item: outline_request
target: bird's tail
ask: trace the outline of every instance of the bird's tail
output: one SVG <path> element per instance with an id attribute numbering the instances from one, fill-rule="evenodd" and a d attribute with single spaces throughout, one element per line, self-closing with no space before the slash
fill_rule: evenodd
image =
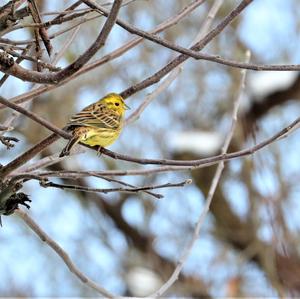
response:
<path id="1" fill-rule="evenodd" d="M 63 157 L 69 155 L 70 153 L 71 148 L 78 143 L 79 139 L 79 136 L 76 135 L 74 136 L 69 140 L 67 144 L 62 151 L 59 156 L 59 157 Z"/>

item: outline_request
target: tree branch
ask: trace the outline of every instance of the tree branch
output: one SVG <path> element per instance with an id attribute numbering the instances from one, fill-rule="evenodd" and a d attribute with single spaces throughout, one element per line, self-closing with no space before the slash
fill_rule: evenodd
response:
<path id="1" fill-rule="evenodd" d="M 210 206 L 221 177 L 224 167 L 224 161 L 220 161 L 215 172 L 214 176 L 207 195 L 205 204 L 200 214 L 197 222 L 195 226 L 192 238 L 184 249 L 182 254 L 177 265 L 169 279 L 160 287 L 158 291 L 153 294 L 154 297 L 159 297 L 167 291 L 175 282 L 178 278 L 178 276 L 191 253 L 192 250 L 196 242 L 199 237 L 200 231 L 206 217 L 209 211 Z M 245 87 L 246 71 L 242 69 L 241 74 L 241 79 L 239 91 L 233 106 L 231 127 L 227 135 L 221 152 L 223 155 L 226 154 L 233 136 L 234 131 L 236 126 L 237 120 L 238 111 L 241 101 Z M 248 62 L 250 59 L 250 52 L 246 52 L 246 61 Z"/>
<path id="2" fill-rule="evenodd" d="M 52 90 L 57 88 L 65 84 L 76 77 L 81 75 L 104 64 L 105 63 L 119 57 L 123 54 L 143 41 L 143 38 L 139 37 L 136 37 L 117 49 L 108 54 L 92 63 L 86 65 L 75 74 L 63 81 L 56 85 L 50 85 L 42 86 L 36 89 L 10 99 L 10 101 L 16 104 L 20 104 L 28 101 L 35 97 Z M 175 15 L 169 18 L 160 24 L 150 31 L 152 33 L 157 33 L 161 32 L 170 27 L 178 23 L 179 21 L 190 13 L 201 4 L 202 4 L 202 0 L 196 0 L 185 7 L 181 10 Z M 1 110 L 7 107 L 3 105 L 0 105 Z"/>
<path id="3" fill-rule="evenodd" d="M 185 54 L 181 54 L 170 62 L 168 64 L 153 75 L 134 85 L 128 88 L 119 94 L 124 98 L 126 98 L 137 92 L 146 88 L 154 84 L 159 82 L 163 77 L 176 67 L 189 58 L 189 56 Z M 220 33 L 222 32 L 224 28 L 228 25 L 248 6 L 253 0 L 242 0 L 240 4 L 227 15 L 223 20 L 202 39 L 189 49 L 195 51 L 199 51 L 203 49 L 206 45 Z"/>
<path id="4" fill-rule="evenodd" d="M 227 154 L 223 154 L 207 158 L 194 160 L 186 160 L 188 161 L 181 160 L 159 159 L 148 159 L 136 158 L 126 155 L 116 153 L 104 148 L 100 149 L 102 153 L 111 157 L 117 160 L 121 160 L 146 165 L 148 164 L 157 165 L 179 166 L 182 171 L 186 166 L 186 169 L 194 169 L 215 164 L 221 161 L 227 161 L 252 154 L 273 143 L 289 135 L 295 130 L 299 128 L 300 120 L 300 116 L 288 126 L 284 128 L 269 138 L 247 149 Z M 56 134 L 52 134 L 35 146 L 23 154 L 0 169 L 0 177 L 3 178 L 20 166 L 24 164 L 40 151 L 59 138 Z M 58 134 L 65 138 L 71 138 L 71 135 L 62 130 L 63 134 Z M 87 145 L 83 146 L 99 151 L 99 147 L 91 147 Z"/>
<path id="5" fill-rule="evenodd" d="M 87 286 L 93 289 L 98 293 L 105 296 L 109 298 L 114 298 L 114 295 L 109 292 L 101 286 L 89 278 L 84 274 L 80 270 L 73 262 L 67 253 L 60 245 L 47 235 L 33 219 L 26 213 L 20 210 L 16 210 L 15 212 L 27 225 L 33 232 L 37 234 L 38 237 L 57 253 L 59 257 L 60 257 L 71 272 L 83 283 Z"/>
<path id="6" fill-rule="evenodd" d="M 152 190 L 165 188 L 178 187 L 183 187 L 191 183 L 191 180 L 186 180 L 182 182 L 176 183 L 170 183 L 155 185 L 138 187 L 122 188 L 124 187 L 118 188 L 94 188 L 76 185 L 66 184 L 60 184 L 52 182 L 46 181 L 44 181 L 44 177 L 40 182 L 42 187 L 52 187 L 62 189 L 68 189 L 77 191 L 92 192 L 98 192 L 103 193 L 105 194 L 114 192 L 123 193 L 137 193 Z M 151 195 L 157 198 L 157 199 L 161 199 L 163 196 L 159 194 L 156 194 L 152 193 Z M 16 176 L 17 178 L 22 177 L 20 176 Z M 23 176 L 26 177 L 26 175 Z M 15 179 L 14 176 L 13 179 Z"/>
<path id="7" fill-rule="evenodd" d="M 214 62 L 232 67 L 260 71 L 300 71 L 300 65 L 298 64 L 270 65 L 247 63 L 240 62 L 229 60 L 223 58 L 218 55 L 213 55 L 201 53 L 197 52 L 201 50 L 193 50 L 192 47 L 190 49 L 176 45 L 168 41 L 163 38 L 156 35 L 139 29 L 135 27 L 124 21 L 117 19 L 116 24 L 117 24 L 130 33 L 135 34 L 143 38 L 151 41 L 155 43 L 182 54 L 186 54 L 188 56 L 197 60 L 204 60 Z M 95 2 L 91 0 L 84 0 L 82 1 L 92 8 L 99 11 L 107 17 L 109 11 L 102 7 Z"/>
<path id="8" fill-rule="evenodd" d="M 100 33 L 94 43 L 74 62 L 62 70 L 58 72 L 54 73 L 42 73 L 34 71 L 30 71 L 13 62 L 11 59 L 9 64 L 4 61 L 0 59 L 0 70 L 5 73 L 16 77 L 22 80 L 37 83 L 56 84 L 62 81 L 76 72 L 86 64 L 104 44 L 116 21 L 117 15 L 122 3 L 122 0 L 115 0 L 110 13 Z"/>

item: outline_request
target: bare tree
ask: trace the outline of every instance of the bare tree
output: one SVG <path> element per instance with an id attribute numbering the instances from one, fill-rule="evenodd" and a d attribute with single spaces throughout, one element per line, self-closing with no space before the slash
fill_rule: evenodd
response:
<path id="1" fill-rule="evenodd" d="M 0 172 L 0 213 L 3 223 L 0 256 L 3 260 L 0 278 L 0 295 L 28 296 L 99 295 L 107 297 L 138 296 L 158 297 L 171 295 L 196 297 L 225 296 L 298 295 L 300 291 L 300 258 L 297 251 L 299 222 L 291 209 L 295 204 L 298 178 L 296 136 L 300 121 L 298 103 L 290 100 L 299 99 L 299 78 L 297 74 L 288 85 L 259 97 L 249 89 L 247 79 L 257 71 L 300 71 L 300 64 L 294 64 L 294 55 L 284 55 L 290 45 L 277 45 L 278 51 L 283 47 L 282 54 L 268 62 L 254 50 L 251 57 L 242 27 L 245 14 L 258 2 L 251 0 L 230 1 L 214 0 L 173 1 L 119 0 L 103 3 L 92 0 L 59 1 L 12 0 L 0 6 L 0 86 L 3 91 L 0 98 L 1 167 Z M 73 136 L 62 128 L 70 115 L 111 91 L 119 93 L 133 109 L 126 119 L 124 131 L 120 139 L 112 149 L 78 145 L 69 157 L 58 157 L 65 142 Z M 25 257 L 37 256 L 31 264 L 34 273 L 27 281 L 17 265 L 26 270 Z M 20 246 L 27 248 L 13 261 L 5 258 L 5 251 Z M 25 239 L 13 234 L 4 243 L 5 233 L 10 229 L 23 232 Z M 39 237 L 31 244 L 31 231 Z M 293 1 L 295 16 L 299 4 Z M 41 246 L 44 241 L 49 252 Z M 48 282 L 43 287 L 42 278 Z"/>

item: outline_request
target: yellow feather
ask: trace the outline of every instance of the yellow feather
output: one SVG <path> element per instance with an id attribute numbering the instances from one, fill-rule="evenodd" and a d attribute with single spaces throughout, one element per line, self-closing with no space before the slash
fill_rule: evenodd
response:
<path id="1" fill-rule="evenodd" d="M 121 96 L 115 93 L 110 93 L 98 101 L 86 107 L 76 114 L 71 117 L 67 125 L 67 129 L 72 132 L 73 136 L 61 153 L 59 157 L 68 155 L 72 147 L 79 142 L 92 146 L 98 146 L 105 147 L 111 145 L 119 136 L 121 132 L 124 118 L 125 111 L 128 107 Z"/>

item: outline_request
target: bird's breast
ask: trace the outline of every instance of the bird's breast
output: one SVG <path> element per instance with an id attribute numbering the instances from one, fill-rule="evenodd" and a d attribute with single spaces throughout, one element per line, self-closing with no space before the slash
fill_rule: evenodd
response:
<path id="1" fill-rule="evenodd" d="M 110 145 L 118 138 L 120 134 L 120 130 L 99 129 L 89 128 L 81 135 L 80 142 L 87 144 L 91 146 L 96 146 L 96 145 L 105 147 Z"/>

